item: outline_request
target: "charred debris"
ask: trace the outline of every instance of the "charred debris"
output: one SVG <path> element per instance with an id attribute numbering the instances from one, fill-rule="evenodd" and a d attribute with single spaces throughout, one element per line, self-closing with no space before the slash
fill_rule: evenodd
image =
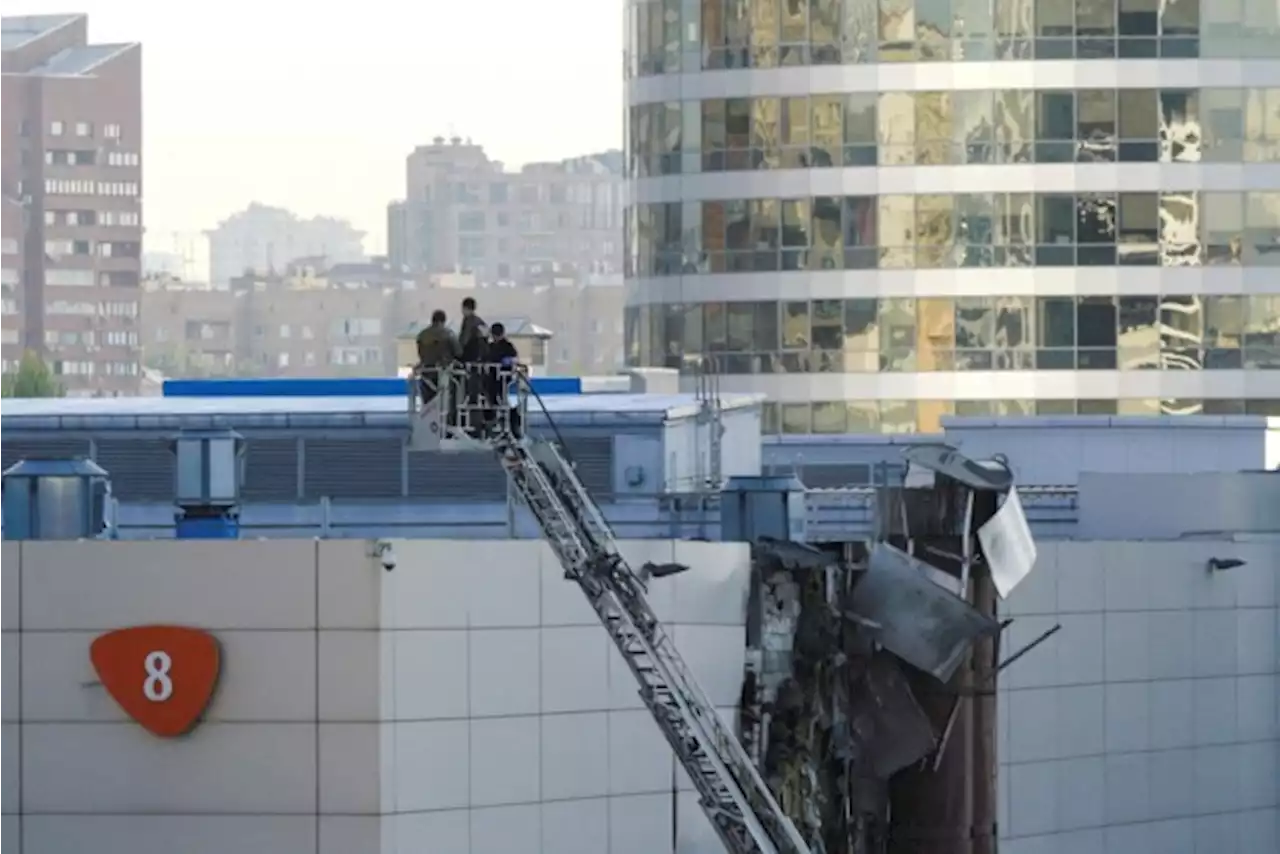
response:
<path id="1" fill-rule="evenodd" d="M 996 844 L 995 692 L 1002 624 L 996 620 L 996 599 L 1007 595 L 1033 568 L 1035 549 L 1009 466 L 1004 460 L 973 461 L 944 444 L 909 448 L 903 485 L 878 489 L 874 535 L 869 541 L 816 546 L 762 537 L 753 544 L 753 573 L 747 620 L 747 659 L 738 722 L 743 741 L 815 854 L 991 854 Z"/>

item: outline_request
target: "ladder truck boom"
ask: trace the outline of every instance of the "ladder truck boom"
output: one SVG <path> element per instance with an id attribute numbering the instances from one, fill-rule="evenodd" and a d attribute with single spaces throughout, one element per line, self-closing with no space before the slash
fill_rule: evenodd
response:
<path id="1" fill-rule="evenodd" d="M 809 847 L 784 812 L 730 727 L 723 721 L 689 669 L 646 599 L 646 582 L 626 563 L 603 512 L 555 442 L 531 437 L 519 425 L 526 425 L 529 398 L 536 399 L 557 439 L 560 434 L 535 389 L 520 371 L 498 365 L 420 370 L 409 378 L 409 410 L 412 426 L 412 450 L 468 450 L 496 452 L 512 486 L 527 505 L 568 578 L 578 584 L 637 681 L 640 697 L 695 786 L 703 809 L 729 854 L 809 854 Z M 503 389 L 515 390 L 515 408 L 485 406 L 465 390 L 482 377 L 499 378 Z"/>

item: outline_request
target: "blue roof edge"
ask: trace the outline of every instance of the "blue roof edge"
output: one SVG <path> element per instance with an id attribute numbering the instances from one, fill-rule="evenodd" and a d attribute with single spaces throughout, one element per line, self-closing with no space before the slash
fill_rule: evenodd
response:
<path id="1" fill-rule="evenodd" d="M 162 385 L 162 397 L 379 397 L 402 396 L 407 395 L 407 382 L 405 378 L 391 377 L 327 378 L 250 378 L 210 379 L 166 379 Z M 543 396 L 583 394 L 581 377 L 533 377 L 529 382 L 536 393 Z"/>

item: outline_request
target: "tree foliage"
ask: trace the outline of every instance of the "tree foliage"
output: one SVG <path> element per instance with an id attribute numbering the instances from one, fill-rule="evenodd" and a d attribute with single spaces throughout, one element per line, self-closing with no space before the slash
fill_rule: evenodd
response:
<path id="1" fill-rule="evenodd" d="M 17 372 L 3 375 L 0 391 L 0 396 L 7 398 L 43 398 L 64 396 L 65 390 L 57 380 L 52 372 L 40 356 L 33 351 L 26 351 L 21 360 Z"/>

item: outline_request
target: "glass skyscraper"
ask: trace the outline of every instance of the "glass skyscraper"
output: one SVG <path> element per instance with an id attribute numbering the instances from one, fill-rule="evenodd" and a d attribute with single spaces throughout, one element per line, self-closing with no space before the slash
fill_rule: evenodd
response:
<path id="1" fill-rule="evenodd" d="M 942 414 L 1280 413 L 1280 2 L 1262 0 L 628 0 L 626 70 L 629 195 L 627 217 L 627 350 L 631 364 L 682 368 L 704 358 L 720 372 L 722 390 L 768 393 L 768 431 L 794 433 L 936 431 Z"/>

